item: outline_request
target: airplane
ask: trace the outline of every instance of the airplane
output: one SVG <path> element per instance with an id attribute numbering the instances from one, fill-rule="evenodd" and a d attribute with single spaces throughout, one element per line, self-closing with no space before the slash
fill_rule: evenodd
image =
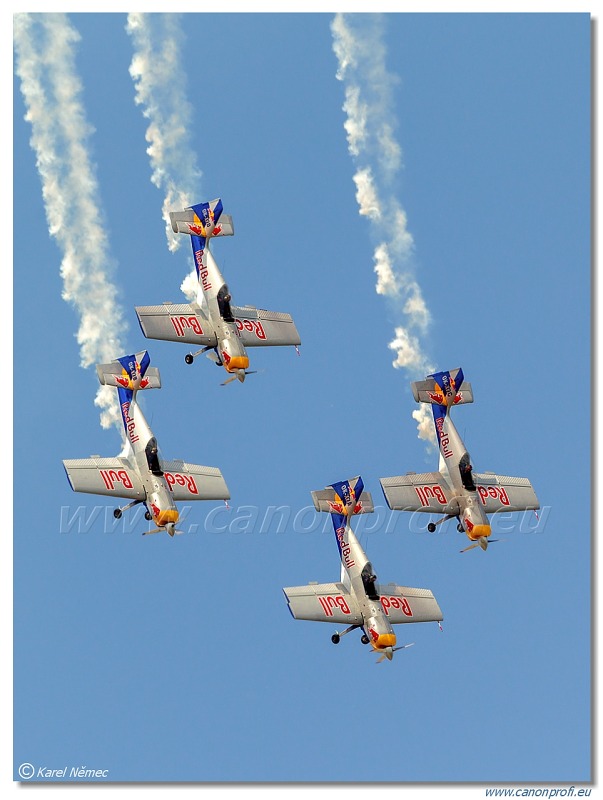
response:
<path id="1" fill-rule="evenodd" d="M 180 212 L 170 212 L 170 216 L 173 232 L 190 235 L 196 272 L 205 303 L 203 309 L 198 303 L 176 304 L 166 302 L 161 305 L 136 307 L 136 313 L 143 333 L 146 338 L 187 343 L 198 346 L 199 350 L 185 355 L 185 362 L 191 365 L 196 357 L 204 353 L 218 365 L 223 367 L 230 376 L 223 385 L 237 379 L 242 383 L 250 373 L 247 348 L 259 346 L 297 346 L 302 342 L 291 316 L 285 313 L 268 311 L 251 306 L 232 306 L 230 291 L 210 251 L 210 242 L 214 237 L 234 235 L 232 216 L 224 214 L 221 200 L 217 199 L 192 206 Z"/>
<path id="2" fill-rule="evenodd" d="M 125 510 L 144 502 L 146 509 L 145 518 L 157 525 L 154 530 L 146 531 L 142 535 L 166 531 L 171 537 L 181 532 L 175 528 L 180 516 L 174 502 L 201 500 L 229 500 L 230 494 L 220 470 L 216 468 L 190 464 L 181 460 L 164 461 L 160 458 L 157 441 L 150 428 L 137 401 L 137 391 L 162 387 L 158 369 L 150 367 L 150 358 L 147 350 L 114 360 L 109 364 L 96 365 L 100 384 L 117 387 L 129 455 L 112 458 L 91 457 L 86 459 L 63 460 L 69 482 L 74 491 L 130 499 L 128 504 L 114 510 L 114 517 L 119 520 Z"/>
<path id="3" fill-rule="evenodd" d="M 491 528 L 487 515 L 503 511 L 513 512 L 538 509 L 540 505 L 529 479 L 497 475 L 492 472 L 474 473 L 469 454 L 450 417 L 453 406 L 474 402 L 471 384 L 465 381 L 462 369 L 437 372 L 418 382 L 410 383 L 416 403 L 431 403 L 440 456 L 438 472 L 423 473 L 409 472 L 405 475 L 379 479 L 389 509 L 414 512 L 443 513 L 443 517 L 427 526 L 429 532 L 435 532 L 437 526 L 451 519 L 457 519 L 457 531 L 466 533 L 472 544 L 459 552 L 465 552 L 479 546 L 484 552 L 490 542 Z"/>
<path id="4" fill-rule="evenodd" d="M 283 589 L 291 613 L 294 619 L 336 623 L 349 623 L 345 629 L 332 635 L 331 642 L 338 644 L 342 636 L 356 629 L 362 629 L 361 643 L 372 645 L 372 652 L 379 654 L 378 663 L 385 659 L 392 660 L 394 652 L 409 647 L 414 643 L 397 646 L 392 624 L 435 621 L 439 623 L 444 617 L 431 590 L 399 586 L 393 583 L 379 584 L 373 568 L 350 526 L 351 517 L 356 514 L 373 512 L 374 506 L 370 493 L 364 493 L 363 478 L 359 477 L 335 483 L 322 490 L 311 493 L 316 511 L 330 512 L 341 560 L 341 577 L 339 583 L 323 583 L 311 582 L 305 586 L 288 587 Z"/>

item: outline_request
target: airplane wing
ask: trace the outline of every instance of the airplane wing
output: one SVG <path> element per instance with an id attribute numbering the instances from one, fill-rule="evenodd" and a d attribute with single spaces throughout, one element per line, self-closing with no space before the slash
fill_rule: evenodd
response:
<path id="1" fill-rule="evenodd" d="M 135 310 L 144 336 L 151 339 L 180 342 L 201 346 L 214 346 L 218 343 L 215 333 L 209 319 L 198 304 L 182 304 L 164 303 L 161 305 L 136 307 Z"/>
<path id="2" fill-rule="evenodd" d="M 329 583 L 325 584 L 311 583 L 304 586 L 290 587 L 283 589 L 291 613 L 294 619 L 350 624 L 361 624 L 363 618 L 355 598 L 348 592 L 342 583 Z"/>
<path id="3" fill-rule="evenodd" d="M 102 458 L 94 456 L 86 459 L 75 459 L 63 461 L 69 482 L 74 491 L 137 500 L 143 500 L 145 496 L 145 491 L 137 473 L 125 458 Z"/>
<path id="4" fill-rule="evenodd" d="M 162 461 L 162 467 L 167 481 L 170 487 L 175 501 L 210 500 L 226 500 L 230 499 L 230 493 L 219 468 L 190 464 L 181 460 Z"/>
<path id="5" fill-rule="evenodd" d="M 384 612 L 391 624 L 436 621 L 443 620 L 443 614 L 431 590 L 399 586 L 392 583 L 386 585 L 377 585 L 376 590 L 379 595 Z"/>
<path id="6" fill-rule="evenodd" d="M 379 479 L 387 502 L 390 509 L 394 510 L 415 511 L 433 513 L 454 514 L 458 513 L 458 503 L 453 496 L 450 488 L 440 472 L 432 472 L 430 473 L 407 473 L 406 475 Z"/>
<path id="7" fill-rule="evenodd" d="M 540 508 L 540 504 L 529 479 L 506 476 L 501 476 L 488 472 L 481 474 L 473 473 L 473 479 L 484 510 L 488 514 L 504 511 L 513 511 L 534 510 Z"/>
<path id="8" fill-rule="evenodd" d="M 290 314 L 278 312 L 273 312 L 249 306 L 240 307 L 232 306 L 232 312 L 244 347 L 265 346 L 278 346 L 299 345 L 302 341 Z"/>

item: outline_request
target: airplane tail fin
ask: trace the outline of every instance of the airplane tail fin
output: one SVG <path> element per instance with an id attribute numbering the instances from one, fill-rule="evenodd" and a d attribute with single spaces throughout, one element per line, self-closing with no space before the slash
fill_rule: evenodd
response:
<path id="1" fill-rule="evenodd" d="M 463 370 L 459 368 L 449 371 L 443 371 L 427 376 L 426 380 L 411 383 L 412 392 L 416 402 L 437 405 L 449 408 L 455 405 L 473 402 L 473 397 L 471 384 L 464 380 Z"/>
<path id="2" fill-rule="evenodd" d="M 212 237 L 234 235 L 234 229 L 232 216 L 223 213 L 222 201 L 218 198 L 214 200 L 197 204 L 178 212 L 170 212 L 170 217 L 172 228 L 175 233 L 181 233 L 199 237 L 205 240 Z"/>
<path id="3" fill-rule="evenodd" d="M 324 489 L 311 492 L 314 505 L 317 511 L 330 513 L 339 516 L 350 516 L 361 513 L 370 513 L 374 511 L 374 506 L 371 494 L 364 491 L 363 479 L 359 476 L 348 480 L 339 482 L 329 486 Z"/>
<path id="4" fill-rule="evenodd" d="M 95 367 L 101 384 L 134 391 L 141 389 L 161 388 L 161 382 L 159 370 L 150 366 L 150 357 L 147 350 L 135 354 L 124 356 L 107 364 L 99 364 Z"/>

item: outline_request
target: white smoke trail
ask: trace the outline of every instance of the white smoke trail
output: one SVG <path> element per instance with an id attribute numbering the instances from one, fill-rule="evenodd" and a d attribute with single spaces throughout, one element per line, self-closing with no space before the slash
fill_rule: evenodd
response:
<path id="1" fill-rule="evenodd" d="M 93 130 L 87 122 L 81 99 L 82 89 L 75 65 L 75 47 L 81 38 L 65 15 L 59 14 L 14 15 L 14 39 L 16 54 L 16 71 L 27 110 L 26 117 L 32 128 L 31 146 L 35 153 L 50 234 L 56 239 L 63 254 L 60 270 L 63 281 L 63 298 L 74 306 L 80 318 L 77 340 L 80 346 L 81 366 L 88 367 L 98 362 L 109 362 L 123 351 L 120 337 L 126 328 L 118 301 L 117 290 L 110 280 L 114 268 L 99 210 L 99 193 L 94 167 L 89 160 L 88 140 Z M 115 390 L 103 385 L 97 392 L 95 404 L 101 408 L 101 426 L 107 428 L 114 424 L 121 428 L 121 418 Z"/>
<path id="2" fill-rule="evenodd" d="M 173 233 L 169 218 L 169 210 L 180 210 L 199 200 L 198 189 L 202 174 L 196 164 L 196 156 L 190 135 L 192 108 L 186 97 L 186 72 L 179 60 L 182 47 L 182 32 L 179 25 L 179 15 L 157 13 L 153 14 L 129 13 L 126 29 L 132 39 L 134 50 L 130 71 L 136 89 L 135 102 L 143 107 L 143 116 L 149 120 L 146 137 L 152 170 L 151 182 L 164 192 L 162 215 L 165 222 L 168 248 L 172 252 L 178 249 L 183 237 Z M 184 279 L 181 289 L 188 298 L 196 299 L 198 290 L 198 280 L 194 270 Z"/>
<path id="3" fill-rule="evenodd" d="M 385 63 L 386 52 L 382 39 L 382 17 L 378 15 L 345 15 L 338 12 L 331 23 L 333 47 L 338 63 L 336 77 L 345 83 L 345 98 L 343 108 L 346 114 L 344 125 L 350 154 L 356 166 L 354 179 L 359 214 L 368 218 L 374 235 L 380 239 L 374 250 L 374 270 L 377 276 L 376 291 L 389 299 L 404 321 L 395 328 L 395 336 L 388 346 L 395 354 L 393 367 L 407 370 L 414 378 L 422 378 L 435 369 L 423 349 L 420 337 L 426 333 L 430 322 L 430 315 L 412 268 L 415 241 L 408 229 L 406 214 L 389 189 L 402 163 L 402 151 L 395 138 L 395 120 L 392 114 L 392 88 L 398 79 L 388 72 Z M 418 421 L 418 437 L 435 444 L 435 435 L 428 406 L 422 406 L 412 415 Z"/>

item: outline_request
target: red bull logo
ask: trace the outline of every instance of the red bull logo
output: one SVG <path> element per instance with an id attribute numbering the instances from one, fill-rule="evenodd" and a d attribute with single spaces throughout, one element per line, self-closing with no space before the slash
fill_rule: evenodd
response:
<path id="1" fill-rule="evenodd" d="M 135 433 L 135 422 L 133 418 L 129 416 L 130 402 L 129 401 L 122 403 L 121 408 L 124 425 L 126 432 L 127 432 L 131 442 L 133 444 L 139 441 L 139 437 Z"/>
<path id="2" fill-rule="evenodd" d="M 201 283 L 203 290 L 207 291 L 211 289 L 211 284 L 208 279 L 209 272 L 203 261 L 204 253 L 204 249 L 194 251 L 194 256 L 199 280 Z"/>
<path id="3" fill-rule="evenodd" d="M 348 568 L 355 566 L 355 562 L 351 557 L 351 548 L 345 537 L 345 527 L 340 527 L 335 531 L 339 546 L 343 563 Z"/>
<path id="4" fill-rule="evenodd" d="M 435 421 L 439 441 L 442 454 L 443 454 L 444 458 L 448 458 L 452 456 L 453 452 L 450 446 L 450 440 L 447 434 L 444 433 L 443 429 L 444 421 L 444 417 L 438 417 Z"/>
<path id="5" fill-rule="evenodd" d="M 449 399 L 447 399 L 441 391 L 431 392 L 427 392 L 429 398 L 432 403 L 445 406 L 449 404 L 455 405 L 462 402 L 462 393 L 459 392 L 455 394 L 451 404 Z"/>
<path id="6" fill-rule="evenodd" d="M 193 234 L 201 237 L 205 237 L 205 229 L 202 225 L 192 224 L 189 223 L 188 228 L 189 226 L 189 231 Z"/>

